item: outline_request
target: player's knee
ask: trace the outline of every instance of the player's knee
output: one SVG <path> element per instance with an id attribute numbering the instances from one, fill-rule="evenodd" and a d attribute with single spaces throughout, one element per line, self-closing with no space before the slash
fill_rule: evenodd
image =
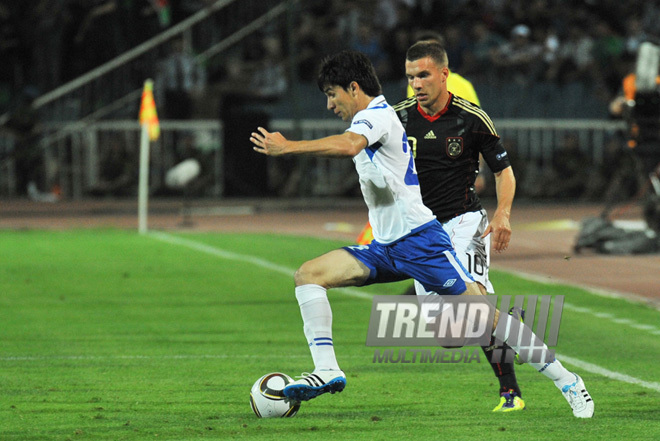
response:
<path id="1" fill-rule="evenodd" d="M 484 285 L 484 284 L 478 281 L 476 282 L 475 282 L 479 291 L 482 295 L 488 295 L 487 289 Z"/>
<path id="2" fill-rule="evenodd" d="M 294 278 L 295 286 L 299 286 L 307 284 L 317 284 L 324 286 L 320 281 L 320 276 L 319 272 L 315 269 L 313 264 L 309 261 L 304 263 L 298 268 L 294 274 Z"/>
<path id="3" fill-rule="evenodd" d="M 303 268 L 304 265 L 299 268 L 298 268 L 294 274 L 294 282 L 296 287 L 299 286 L 306 284 L 305 281 L 306 279 L 305 274 Z"/>

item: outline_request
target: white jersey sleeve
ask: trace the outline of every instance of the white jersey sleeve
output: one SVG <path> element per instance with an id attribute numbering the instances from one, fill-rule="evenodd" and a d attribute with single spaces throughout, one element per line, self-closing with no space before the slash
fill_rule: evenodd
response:
<path id="1" fill-rule="evenodd" d="M 361 189 L 369 211 L 369 217 L 375 240 L 385 244 L 393 242 L 434 220 L 436 216 L 423 204 L 414 162 L 404 129 L 392 108 L 382 95 L 372 100 L 366 109 L 356 113 L 350 126 L 347 130 L 365 137 L 369 145 L 353 158 L 359 177 Z"/>

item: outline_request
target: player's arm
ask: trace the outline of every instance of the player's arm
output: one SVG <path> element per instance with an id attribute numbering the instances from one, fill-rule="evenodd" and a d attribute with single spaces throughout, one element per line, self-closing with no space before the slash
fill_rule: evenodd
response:
<path id="1" fill-rule="evenodd" d="M 507 249 L 511 237 L 510 214 L 515 193 L 516 183 L 514 174 L 511 166 L 508 167 L 494 174 L 497 199 L 497 207 L 487 228 L 482 237 L 492 233 L 493 235 L 491 241 L 496 252 L 501 252 Z"/>
<path id="2" fill-rule="evenodd" d="M 251 134 L 250 140 L 254 145 L 253 149 L 257 152 L 271 156 L 277 156 L 295 154 L 312 154 L 326 156 L 345 156 L 352 157 L 358 154 L 362 150 L 367 147 L 367 140 L 364 136 L 348 131 L 342 134 L 334 135 L 314 140 L 308 140 L 294 141 L 286 139 L 280 132 L 269 132 L 262 127 L 258 127 L 258 131 Z"/>

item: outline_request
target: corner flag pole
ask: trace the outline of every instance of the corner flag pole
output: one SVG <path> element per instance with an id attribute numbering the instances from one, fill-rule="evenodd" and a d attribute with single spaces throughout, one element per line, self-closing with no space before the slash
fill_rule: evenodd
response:
<path id="1" fill-rule="evenodd" d="M 139 183 L 138 188 L 138 230 L 140 234 L 145 234 L 148 230 L 147 216 L 148 212 L 148 191 L 149 163 L 150 141 L 154 141 L 158 139 L 160 133 L 160 129 L 153 94 L 153 80 L 147 79 L 144 84 L 140 108 L 139 121 L 141 126 L 140 149 Z"/>

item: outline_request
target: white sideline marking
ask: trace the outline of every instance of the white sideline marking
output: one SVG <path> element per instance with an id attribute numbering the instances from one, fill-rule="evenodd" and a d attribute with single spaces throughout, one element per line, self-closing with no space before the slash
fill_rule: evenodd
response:
<path id="1" fill-rule="evenodd" d="M 294 270 L 286 267 L 274 264 L 264 259 L 258 258 L 253 256 L 240 254 L 224 250 L 194 241 L 170 235 L 165 233 L 151 231 L 149 236 L 167 243 L 180 245 L 209 254 L 226 259 L 240 261 L 253 264 L 267 269 L 271 269 L 281 274 L 293 276 Z M 557 358 L 586 371 L 604 376 L 608 378 L 627 383 L 637 385 L 642 387 L 660 392 L 660 383 L 653 382 L 649 382 L 624 374 L 608 370 L 602 367 L 571 357 L 557 354 Z M 371 299 L 372 295 L 353 288 L 344 288 L 337 290 L 348 296 L 366 299 Z M 574 310 L 578 310 L 582 312 L 594 312 L 585 308 L 574 306 Z M 617 319 L 612 315 L 613 321 Z M 620 321 L 628 319 L 618 319 Z M 660 333 L 660 329 L 656 332 Z"/>
<path id="2" fill-rule="evenodd" d="M 657 310 L 660 311 L 660 303 L 651 299 L 636 294 L 605 289 L 573 282 L 559 278 L 553 277 L 551 281 L 548 280 L 548 276 L 509 269 L 505 267 L 495 268 L 524 279 L 544 284 L 555 284 L 568 285 L 582 289 L 594 295 L 607 298 L 623 299 L 631 302 L 644 304 Z M 647 267 L 650 269 L 656 270 L 656 267 Z"/>
<path id="3" fill-rule="evenodd" d="M 608 370 L 604 368 L 569 356 L 556 354 L 558 360 L 575 366 L 588 372 L 601 375 L 611 379 L 637 385 L 642 387 L 660 392 L 660 383 L 646 381 L 624 374 Z"/>
<path id="4" fill-rule="evenodd" d="M 198 242 L 160 232 L 150 231 L 149 236 L 161 241 L 172 244 L 183 246 L 228 260 L 238 261 L 252 264 L 267 269 L 269 269 L 283 275 L 293 277 L 295 269 L 275 264 L 269 261 L 254 256 L 236 253 L 218 248 Z M 372 295 L 353 288 L 340 288 L 336 290 L 349 296 L 358 298 L 371 299 Z"/>
<path id="5" fill-rule="evenodd" d="M 626 318 L 619 318 L 614 315 L 609 313 L 599 312 L 593 310 L 589 308 L 577 306 L 569 303 L 564 303 L 564 309 L 570 310 L 581 313 L 592 315 L 599 318 L 605 319 L 617 324 L 626 325 L 635 329 L 646 331 L 654 335 L 660 335 L 660 328 L 653 325 L 649 325 L 636 322 L 634 320 Z"/>
<path id="6" fill-rule="evenodd" d="M 198 242 L 186 239 L 160 232 L 156 232 L 150 231 L 149 236 L 164 242 L 172 244 L 185 246 L 185 247 L 228 260 L 237 261 L 248 263 L 288 276 L 293 276 L 295 270 L 290 268 L 275 264 L 269 261 L 254 256 L 235 253 Z"/>

